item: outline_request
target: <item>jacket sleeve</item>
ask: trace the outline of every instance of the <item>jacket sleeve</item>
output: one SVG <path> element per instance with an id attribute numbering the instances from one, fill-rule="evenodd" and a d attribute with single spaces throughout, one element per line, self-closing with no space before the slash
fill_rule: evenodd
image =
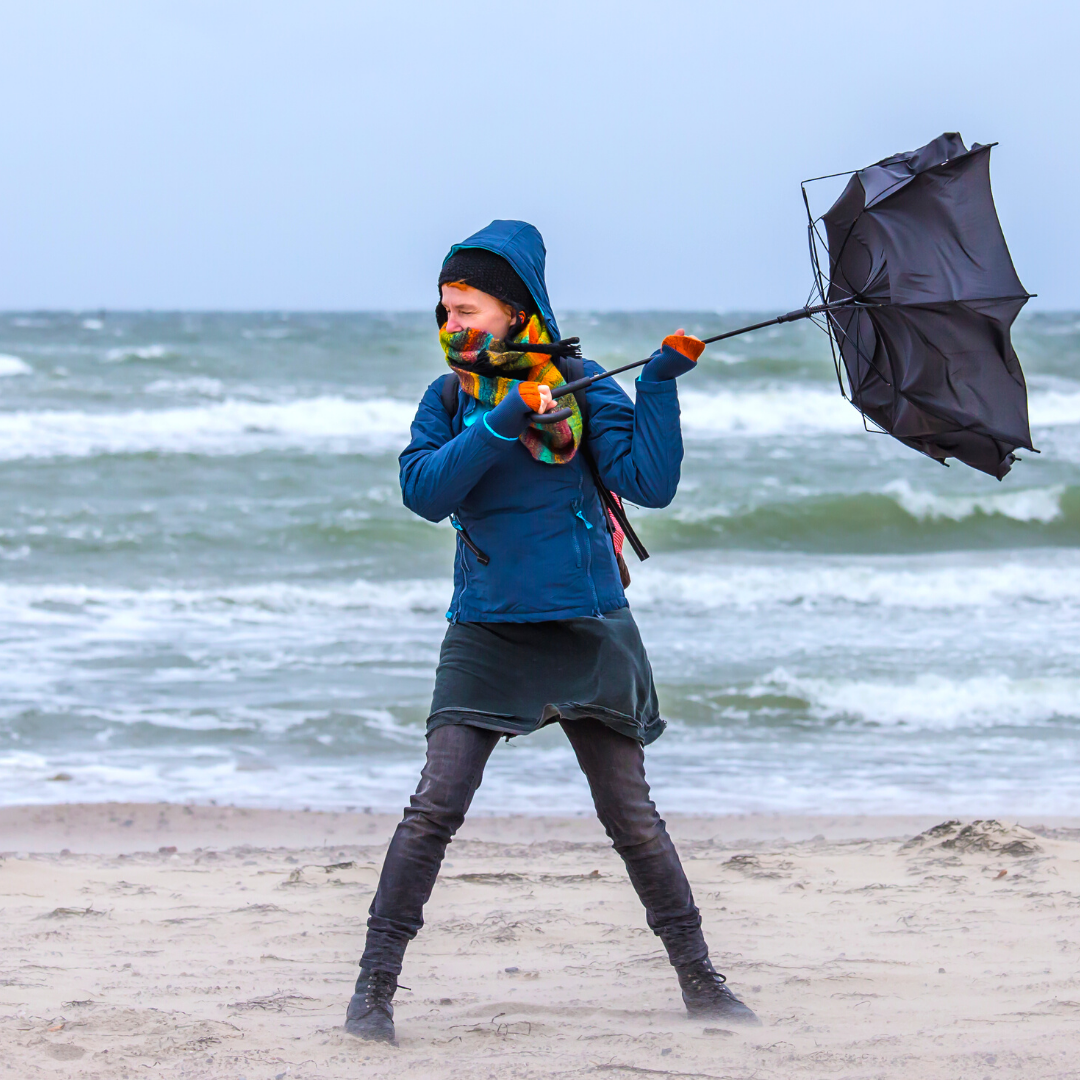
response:
<path id="1" fill-rule="evenodd" d="M 587 391 L 589 408 L 588 441 L 603 481 L 621 497 L 645 507 L 660 508 L 668 505 L 675 496 L 679 481 L 683 451 L 676 381 L 672 379 L 659 382 L 636 382 L 636 405 L 612 378 L 594 383 Z M 597 374 L 604 369 L 592 362 L 585 362 L 586 375 Z"/>
<path id="2" fill-rule="evenodd" d="M 438 522 L 454 512 L 488 469 L 518 441 L 498 438 L 482 423 L 475 423 L 454 437 L 451 419 L 444 408 L 436 381 L 425 392 L 411 426 L 411 441 L 399 457 L 399 476 L 404 506 L 431 522 Z"/>

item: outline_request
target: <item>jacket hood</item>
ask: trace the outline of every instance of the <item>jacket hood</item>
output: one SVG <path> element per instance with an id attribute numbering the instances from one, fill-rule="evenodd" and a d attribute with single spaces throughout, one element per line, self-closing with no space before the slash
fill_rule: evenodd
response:
<path id="1" fill-rule="evenodd" d="M 461 248 L 479 248 L 488 250 L 506 259 L 527 287 L 553 339 L 561 337 L 551 306 L 545 280 L 546 249 L 540 232 L 531 224 L 517 220 L 494 220 L 486 227 L 451 248 L 443 263 Z"/>

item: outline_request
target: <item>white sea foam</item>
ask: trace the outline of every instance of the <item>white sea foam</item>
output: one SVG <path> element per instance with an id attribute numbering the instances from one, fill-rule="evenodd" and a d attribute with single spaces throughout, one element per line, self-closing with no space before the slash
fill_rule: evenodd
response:
<path id="1" fill-rule="evenodd" d="M 1007 556 L 979 563 L 968 557 L 937 560 L 921 565 L 887 560 L 844 557 L 718 562 L 696 571 L 670 570 L 653 562 L 634 569 L 633 595 L 634 607 L 678 608 L 685 612 L 705 612 L 724 608 L 751 609 L 767 606 L 804 607 L 843 604 L 883 608 L 955 611 L 989 607 L 1008 608 L 1020 603 L 1047 605 L 1080 605 L 1080 565 L 1074 560 L 1031 561 Z"/>
<path id="2" fill-rule="evenodd" d="M 220 379 L 204 376 L 194 376 L 187 378 L 163 378 L 152 381 L 145 388 L 148 394 L 167 396 L 195 396 L 213 398 L 220 398 L 224 396 L 224 385 Z"/>
<path id="3" fill-rule="evenodd" d="M 354 401 L 334 394 L 279 403 L 266 403 L 227 399 L 202 407 L 103 413 L 76 411 L 26 411 L 0 415 L 0 460 L 62 456 L 83 457 L 104 454 L 167 453 L 234 455 L 273 449 L 304 449 L 333 453 L 384 453 L 398 450 L 406 444 L 416 404 L 396 397 Z M 689 390 L 682 392 L 683 427 L 689 439 L 828 433 L 861 433 L 863 423 L 855 410 L 837 394 L 803 386 L 783 388 L 707 393 Z M 1048 494 L 1025 510 L 1004 496 L 982 499 L 967 512 L 999 513 L 1025 520 L 1045 520 L 1054 495 Z M 206 376 L 159 380 L 147 385 L 148 392 L 220 396 L 221 382 Z M 1080 424 L 1080 394 L 1045 393 L 1044 425 Z M 899 491 L 891 492 L 915 516 L 952 516 L 952 511 L 919 501 L 919 496 Z M 117 358 L 165 356 L 165 346 L 151 346 L 133 350 L 113 350 Z M 9 371 L 0 362 L 0 374 L 22 374 L 31 369 L 20 360 L 9 356 Z M 1034 416 L 1039 398 L 1033 397 Z"/>
<path id="4" fill-rule="evenodd" d="M 30 365 L 18 357 L 7 354 L 0 354 L 0 377 L 16 376 L 21 375 L 30 374 L 33 370 Z"/>
<path id="5" fill-rule="evenodd" d="M 855 434 L 863 431 L 864 425 L 860 414 L 835 390 L 803 384 L 790 384 L 764 388 L 704 392 L 682 384 L 679 391 L 684 432 L 691 439 L 820 434 Z M 1029 396 L 1030 421 L 1033 427 L 1060 427 L 1080 424 L 1080 392 L 1056 391 L 1034 391 Z"/>
<path id="6" fill-rule="evenodd" d="M 126 346 L 109 349 L 106 353 L 104 359 L 106 363 L 120 363 L 132 360 L 154 360 L 163 359 L 173 354 L 173 350 L 163 344 L 153 344 L 146 346 Z"/>
<path id="7" fill-rule="evenodd" d="M 871 608 L 956 611 L 1033 604 L 1047 610 L 1080 607 L 1080 560 L 1066 558 L 1026 559 L 1011 557 L 975 562 L 969 556 L 913 562 L 887 558 L 825 557 L 716 561 L 694 571 L 673 566 L 675 557 L 662 556 L 634 568 L 632 595 L 634 609 L 698 614 L 722 609 L 813 608 L 837 604 Z M 138 589 L 56 584 L 0 584 L 0 618 L 13 621 L 62 622 L 72 617 L 107 618 L 127 614 L 151 621 L 181 619 L 203 620 L 223 625 L 228 622 L 271 623 L 305 612 L 442 613 L 453 589 L 449 577 L 376 581 L 363 579 L 329 585 L 311 585 L 272 581 L 253 585 L 206 588 L 179 587 Z"/>
<path id="8" fill-rule="evenodd" d="M 1032 427 L 1042 427 L 1063 426 L 1080 424 L 1080 392 L 1050 391 L 1040 391 L 1029 394 L 1029 416 Z"/>
<path id="9" fill-rule="evenodd" d="M 323 396 L 278 404 L 227 400 L 202 407 L 93 413 L 81 411 L 25 411 L 0 414 L 0 461 L 23 458 L 82 457 L 110 454 L 173 453 L 232 455 L 291 449 L 341 453 L 383 453 L 403 448 L 415 407 L 403 401 L 386 398 L 358 401 L 336 396 Z"/>
<path id="10" fill-rule="evenodd" d="M 749 390 L 704 392 L 687 388 L 679 388 L 683 429 L 689 438 L 729 437 L 819 433 L 857 433 L 864 427 L 859 414 L 837 393 L 806 385 Z"/>
<path id="11" fill-rule="evenodd" d="M 951 520 L 960 522 L 977 514 L 1003 516 L 1017 521 L 1048 523 L 1061 517 L 1061 499 L 1065 491 L 1065 485 L 969 496 L 951 495 L 947 496 L 917 490 L 904 478 L 886 484 L 883 491 L 893 497 L 906 512 L 921 521 Z"/>
<path id="12" fill-rule="evenodd" d="M 227 620 L 272 621 L 306 610 L 401 612 L 408 611 L 443 611 L 453 589 L 448 579 L 417 579 L 379 582 L 362 580 L 325 586 L 310 586 L 281 582 L 268 582 L 256 585 L 215 588 L 153 588 L 145 590 L 56 584 L 26 585 L 0 584 L 0 610 L 6 618 L 21 617 L 39 621 L 61 621 L 75 614 L 99 618 L 124 612 L 138 613 L 141 618 L 203 617 L 220 622 L 223 615 Z"/>

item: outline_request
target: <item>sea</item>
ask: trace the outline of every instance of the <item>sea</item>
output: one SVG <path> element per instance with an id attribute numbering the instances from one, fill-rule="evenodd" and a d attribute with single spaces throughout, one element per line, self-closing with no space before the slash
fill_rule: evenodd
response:
<path id="1" fill-rule="evenodd" d="M 451 587 L 453 528 L 418 519 L 401 505 L 397 461 L 424 386 L 446 370 L 429 313 L 110 313 L 0 313 L 0 803 L 15 804 L 125 800 L 398 811 L 413 791 L 424 756 L 424 728 Z M 1034 446 L 1001 482 L 959 464 L 946 468 L 867 428 L 839 391 L 827 337 L 810 322 L 768 329 L 712 346 L 679 386 L 686 454 L 678 496 L 668 508 L 628 510 L 653 557 L 631 567 L 630 602 L 652 659 L 667 732 L 647 750 L 647 771 L 661 812 L 920 813 L 1034 817 L 1080 813 L 1080 314 L 1035 312 L 1017 321 L 1013 339 L 1028 379 Z M 498 745 L 473 812 L 588 812 L 589 794 L 560 728 Z M 677 325 L 703 337 L 766 317 L 758 313 L 564 313 L 559 324 L 606 368 L 647 356 Z"/>

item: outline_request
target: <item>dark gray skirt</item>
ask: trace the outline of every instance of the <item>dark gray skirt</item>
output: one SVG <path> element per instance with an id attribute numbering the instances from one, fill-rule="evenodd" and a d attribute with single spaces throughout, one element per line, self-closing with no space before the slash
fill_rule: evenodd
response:
<path id="1" fill-rule="evenodd" d="M 651 666 L 629 607 L 607 612 L 603 618 L 583 618 L 533 623 L 457 623 L 449 626 L 442 645 L 427 732 L 446 724 L 465 724 L 513 735 L 527 734 L 555 721 L 594 717 L 620 733 L 647 744 L 656 739 L 667 725 L 660 717 Z"/>

